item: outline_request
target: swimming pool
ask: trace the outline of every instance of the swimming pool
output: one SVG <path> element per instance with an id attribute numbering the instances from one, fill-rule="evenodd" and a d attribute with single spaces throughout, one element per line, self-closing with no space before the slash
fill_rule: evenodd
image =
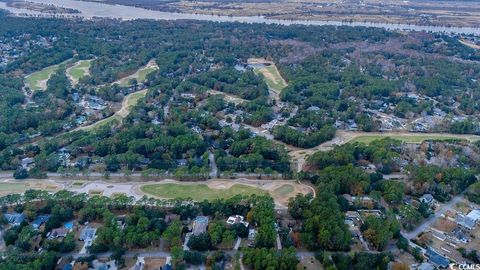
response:
<path id="1" fill-rule="evenodd" d="M 68 229 L 72 229 L 73 227 L 73 221 L 70 221 L 63 224 L 64 229 L 65 228 Z"/>

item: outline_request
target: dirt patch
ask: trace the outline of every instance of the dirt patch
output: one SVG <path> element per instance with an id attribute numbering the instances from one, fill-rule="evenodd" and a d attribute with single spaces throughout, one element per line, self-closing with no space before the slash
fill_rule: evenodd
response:
<path id="1" fill-rule="evenodd" d="M 145 258 L 145 261 L 144 270 L 151 270 L 160 269 L 160 267 L 163 267 L 166 261 L 166 258 Z"/>
<path id="2" fill-rule="evenodd" d="M 447 219 L 443 218 L 439 218 L 434 224 L 432 227 L 435 229 L 445 232 L 450 232 L 456 227 L 457 227 L 456 223 Z"/>

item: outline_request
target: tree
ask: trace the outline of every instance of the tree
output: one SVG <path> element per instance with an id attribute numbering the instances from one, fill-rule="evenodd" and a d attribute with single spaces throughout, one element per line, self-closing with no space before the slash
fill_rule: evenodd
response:
<path id="1" fill-rule="evenodd" d="M 182 247 L 180 245 L 176 245 L 176 244 L 172 246 L 170 250 L 171 252 L 173 265 L 175 266 L 179 264 L 182 260 L 183 261 L 184 256 L 184 252 Z"/>
<path id="2" fill-rule="evenodd" d="M 202 234 L 198 235 L 191 235 L 189 240 L 188 245 L 192 250 L 201 251 L 206 251 L 210 250 L 211 246 L 210 237 L 207 232 Z"/>
<path id="3" fill-rule="evenodd" d="M 335 196 L 331 192 L 326 189 L 319 189 L 319 192 L 316 198 L 312 200 L 308 210 L 304 211 L 303 218 L 305 219 L 303 229 L 302 240 L 312 248 L 319 248 L 331 250 L 348 250 L 351 237 L 350 233 L 344 222 L 344 216 L 340 209 Z"/>
<path id="4" fill-rule="evenodd" d="M 396 204 L 398 204 L 402 202 L 404 194 L 404 187 L 402 183 L 401 182 L 389 181 L 385 181 L 383 184 L 383 194 L 386 200 L 391 203 Z"/>
<path id="5" fill-rule="evenodd" d="M 188 251 L 184 252 L 184 259 L 186 263 L 194 265 L 200 265 L 205 262 L 205 257 L 202 253 L 195 251 Z"/>
<path id="6" fill-rule="evenodd" d="M 290 247 L 291 248 L 284 249 L 280 251 L 273 249 L 268 249 L 264 248 L 258 249 L 245 249 L 244 252 L 243 263 L 252 269 L 257 269 L 261 270 L 265 269 L 271 270 L 269 269 L 288 270 L 295 269 L 299 261 L 296 256 L 296 252 L 294 248 Z"/>
<path id="7" fill-rule="evenodd" d="M 379 250 L 383 250 L 387 245 L 391 239 L 399 234 L 400 228 L 397 222 L 394 217 L 390 216 L 385 218 L 374 216 L 368 216 L 365 221 L 365 225 L 361 228 L 363 232 L 365 238 L 369 241 Z"/>
<path id="8" fill-rule="evenodd" d="M 415 226 L 417 224 L 422 220 L 422 216 L 413 206 L 409 205 L 403 205 L 401 206 L 400 207 L 400 214 L 402 217 L 402 223 L 407 230 L 412 230 Z"/>
<path id="9" fill-rule="evenodd" d="M 29 177 L 28 171 L 27 170 L 23 168 L 20 168 L 14 171 L 16 172 L 13 173 L 13 177 L 16 179 L 25 179 Z"/>
<path id="10" fill-rule="evenodd" d="M 163 232 L 162 237 L 167 244 L 171 245 L 171 247 L 175 246 L 176 245 L 181 245 L 181 237 L 182 229 L 181 225 L 179 221 L 174 221 L 166 228 L 167 229 Z"/>

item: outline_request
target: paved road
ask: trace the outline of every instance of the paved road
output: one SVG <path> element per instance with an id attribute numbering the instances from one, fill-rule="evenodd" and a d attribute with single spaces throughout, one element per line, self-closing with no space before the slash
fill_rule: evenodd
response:
<path id="1" fill-rule="evenodd" d="M 453 210 L 452 209 L 456 204 L 462 200 L 464 195 L 465 191 L 460 194 L 454 197 L 447 203 L 442 205 L 431 217 L 427 219 L 420 225 L 414 230 L 410 232 L 405 232 L 403 233 L 404 237 L 405 237 L 410 240 L 413 239 L 422 232 L 429 228 L 435 221 L 449 210 Z"/>
<path id="2" fill-rule="evenodd" d="M 124 256 L 124 257 L 128 258 L 132 258 L 137 256 L 140 257 L 166 257 L 171 256 L 170 252 L 157 251 L 135 252 L 131 251 L 127 251 Z M 296 254 L 298 258 L 311 256 L 315 257 L 315 252 L 303 251 L 297 251 Z M 93 254 L 74 254 L 68 253 L 70 254 L 63 254 L 63 258 L 64 257 L 72 256 L 74 259 L 82 257 L 87 257 Z M 98 257 L 104 258 L 106 257 L 110 257 L 112 254 L 112 252 L 104 252 L 106 253 L 102 253 L 94 254 Z M 225 251 L 225 253 L 233 257 L 237 252 L 241 252 L 242 251 L 232 250 L 228 250 L 230 251 Z"/>

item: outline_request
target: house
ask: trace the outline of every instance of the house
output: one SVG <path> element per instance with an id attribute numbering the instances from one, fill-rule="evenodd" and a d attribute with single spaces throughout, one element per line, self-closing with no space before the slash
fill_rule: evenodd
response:
<path id="1" fill-rule="evenodd" d="M 346 219 L 344 221 L 347 226 L 350 227 L 355 227 L 355 224 L 352 220 Z"/>
<path id="2" fill-rule="evenodd" d="M 193 235 L 197 236 L 206 232 L 208 225 L 209 220 L 208 217 L 204 216 L 197 216 L 193 223 Z"/>
<path id="3" fill-rule="evenodd" d="M 471 211 L 467 214 L 468 219 L 469 218 L 472 219 L 475 223 L 479 223 L 480 219 L 480 209 L 476 209 Z"/>
<path id="4" fill-rule="evenodd" d="M 249 229 L 248 238 L 248 240 L 252 241 L 256 239 L 255 238 L 257 234 L 256 230 L 254 229 Z"/>
<path id="5" fill-rule="evenodd" d="M 440 268 L 446 268 L 449 266 L 450 260 L 445 257 L 441 255 L 434 250 L 430 247 L 428 247 L 425 254 L 429 260 L 435 267 Z"/>
<path id="6" fill-rule="evenodd" d="M 38 230 L 42 224 L 47 222 L 50 217 L 50 215 L 40 215 L 31 223 L 32 227 L 36 230 Z"/>
<path id="7" fill-rule="evenodd" d="M 75 119 L 75 123 L 78 125 L 81 125 L 86 122 L 87 119 L 86 116 L 82 115 L 80 116 Z"/>
<path id="8" fill-rule="evenodd" d="M 354 226 L 357 225 L 357 226 L 362 224 L 363 222 L 363 221 L 360 215 L 357 211 L 347 211 L 345 215 L 345 222 L 346 224 Z"/>
<path id="9" fill-rule="evenodd" d="M 420 198 L 420 202 L 430 205 L 433 201 L 434 198 L 433 197 L 431 194 L 425 194 Z"/>
<path id="10" fill-rule="evenodd" d="M 475 229 L 474 228 L 476 224 L 475 220 L 467 216 L 461 214 L 457 214 L 456 219 L 455 217 L 455 222 L 459 225 L 469 230 Z"/>
<path id="11" fill-rule="evenodd" d="M 347 122 L 348 130 L 354 131 L 358 130 L 358 126 L 354 120 L 350 119 Z"/>
<path id="12" fill-rule="evenodd" d="M 77 92 L 73 92 L 75 93 L 72 93 L 72 99 L 75 103 L 79 101 L 80 97 L 78 93 Z"/>
<path id="13" fill-rule="evenodd" d="M 100 262 L 99 260 L 95 260 L 92 262 L 93 268 L 94 270 L 108 270 L 117 269 L 116 265 L 115 260 L 110 261 L 106 262 Z M 91 269 L 93 269 L 92 268 L 88 268 Z"/>
<path id="14" fill-rule="evenodd" d="M 196 97 L 196 95 L 191 93 L 182 93 L 179 95 L 183 98 L 190 99 L 195 99 Z"/>
<path id="15" fill-rule="evenodd" d="M 187 165 L 188 161 L 185 159 L 178 159 L 177 162 L 177 166 L 183 167 Z"/>
<path id="16" fill-rule="evenodd" d="M 231 216 L 227 219 L 226 223 L 230 225 L 238 224 L 242 224 L 246 227 L 248 228 L 249 224 L 248 222 L 244 221 L 244 217 L 239 215 L 234 215 L 236 216 Z"/>
<path id="17" fill-rule="evenodd" d="M 468 243 L 470 240 L 468 236 L 465 231 L 458 227 L 457 227 L 453 230 L 452 230 L 451 234 L 454 241 L 464 243 Z"/>
<path id="18" fill-rule="evenodd" d="M 25 219 L 25 215 L 22 213 L 14 213 L 10 214 L 6 214 L 4 215 L 7 220 L 9 224 L 16 226 L 20 225 Z"/>
<path id="19" fill-rule="evenodd" d="M 34 159 L 32 158 L 26 157 L 28 158 L 23 158 L 21 161 L 22 168 L 26 168 L 25 169 L 29 167 L 29 165 L 33 164 L 34 163 Z"/>
<path id="20" fill-rule="evenodd" d="M 80 234 L 79 240 L 84 241 L 93 240 L 95 237 L 97 228 L 92 228 L 88 226 L 81 231 L 81 236 Z"/>
<path id="21" fill-rule="evenodd" d="M 316 112 L 320 110 L 321 109 L 317 106 L 311 106 L 307 108 L 307 112 L 308 111 Z"/>
<path id="22" fill-rule="evenodd" d="M 50 232 L 47 235 L 48 239 L 53 239 L 66 237 L 66 236 L 70 231 L 69 229 L 63 228 L 57 228 L 55 229 L 54 229 Z"/>

